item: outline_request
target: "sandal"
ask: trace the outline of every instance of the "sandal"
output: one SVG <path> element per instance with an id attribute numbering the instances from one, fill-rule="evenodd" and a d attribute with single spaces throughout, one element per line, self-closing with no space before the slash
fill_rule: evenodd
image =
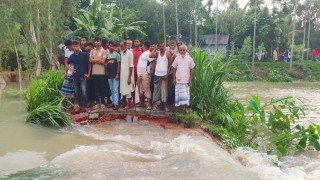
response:
<path id="1" fill-rule="evenodd" d="M 159 109 L 155 106 L 151 109 L 153 109 L 153 111 L 157 111 Z"/>
<path id="2" fill-rule="evenodd" d="M 153 108 L 149 106 L 148 106 L 146 110 L 151 110 Z"/>
<path id="3" fill-rule="evenodd" d="M 126 110 L 124 111 L 129 110 L 130 107 L 126 106 L 122 108 L 124 109 L 122 110 Z"/>
<path id="4" fill-rule="evenodd" d="M 170 109 L 169 108 L 165 108 L 164 111 L 166 112 L 170 112 Z"/>

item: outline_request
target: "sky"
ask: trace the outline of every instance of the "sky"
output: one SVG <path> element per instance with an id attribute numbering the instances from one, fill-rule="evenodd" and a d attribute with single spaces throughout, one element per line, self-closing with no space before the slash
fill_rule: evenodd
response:
<path id="1" fill-rule="evenodd" d="M 240 8 L 244 8 L 244 7 L 248 2 L 250 0 L 238 0 L 238 1 Z M 271 7 L 272 0 L 264 0 L 268 5 L 269 6 L 270 5 Z M 305 0 L 299 0 L 300 4 L 304 3 Z M 216 1 L 217 0 L 214 0 L 214 4 Z"/>
<path id="2" fill-rule="evenodd" d="M 239 0 L 239 5 L 242 9 L 244 7 L 249 0 Z"/>

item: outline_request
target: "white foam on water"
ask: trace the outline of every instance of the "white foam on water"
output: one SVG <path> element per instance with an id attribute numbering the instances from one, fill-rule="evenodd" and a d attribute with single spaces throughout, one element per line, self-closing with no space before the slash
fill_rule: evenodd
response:
<path id="1" fill-rule="evenodd" d="M 47 161 L 44 157 L 46 153 L 41 152 L 37 152 L 22 150 L 15 152 L 10 152 L 0 157 L 0 178 L 4 178 L 9 175 L 12 174 L 22 171 L 24 171 L 38 167 L 47 163 Z"/>
<path id="2" fill-rule="evenodd" d="M 65 132 L 77 134 L 101 141 L 99 145 L 78 145 L 73 149 L 62 154 L 53 159 L 52 161 L 35 172 L 26 173 L 26 177 L 40 177 L 44 179 L 58 178 L 67 179 L 76 179 L 80 177 L 86 179 L 189 179 L 210 179 L 218 177 L 221 179 L 257 179 L 255 173 L 250 172 L 237 161 L 230 156 L 230 154 L 223 150 L 210 140 L 196 132 L 190 132 L 175 130 L 165 130 L 157 126 L 148 124 L 108 122 L 106 126 L 100 125 L 76 127 L 72 130 L 64 129 Z M 40 172 L 46 172 L 42 176 Z M 58 172 L 56 174 L 50 172 Z"/>
<path id="3" fill-rule="evenodd" d="M 233 152 L 232 156 L 237 159 L 245 166 L 253 172 L 259 173 L 257 174 L 264 179 L 272 179 L 293 180 L 291 179 L 300 180 L 305 180 L 303 179 L 313 180 L 320 179 L 320 156 L 318 152 L 313 152 L 312 158 L 306 153 L 296 156 L 286 156 L 282 158 L 280 163 L 280 167 L 274 165 L 273 162 L 277 160 L 277 156 L 273 155 L 269 155 L 265 153 L 259 152 L 247 147 L 240 147 Z"/>

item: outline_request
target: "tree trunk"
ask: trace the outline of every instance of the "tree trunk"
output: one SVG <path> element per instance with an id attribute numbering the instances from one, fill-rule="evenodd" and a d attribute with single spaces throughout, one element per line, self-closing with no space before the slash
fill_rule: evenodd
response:
<path id="1" fill-rule="evenodd" d="M 296 17 L 297 11 L 296 13 L 297 7 L 297 0 L 294 1 L 294 5 L 293 20 L 293 27 L 292 38 L 291 51 L 290 66 L 290 70 L 292 70 L 292 65 L 294 54 L 294 49 L 295 41 L 294 43 L 295 37 L 295 29 Z"/>
<path id="2" fill-rule="evenodd" d="M 178 42 L 180 38 L 179 37 L 179 33 L 180 35 L 179 31 L 178 16 L 178 12 L 177 7 L 178 9 L 177 5 L 178 7 L 177 0 L 175 0 L 175 11 L 176 15 L 175 13 L 176 17 L 175 16 L 176 20 L 176 28 L 177 38 L 176 36 Z"/>
<path id="3" fill-rule="evenodd" d="M 34 26 L 34 25 L 31 19 L 30 21 L 30 31 L 33 43 L 35 44 L 35 57 L 36 61 L 35 70 L 35 76 L 39 76 L 41 74 L 42 66 L 41 60 L 40 57 L 40 27 L 39 29 L 40 23 L 40 11 L 38 7 L 37 11 L 37 15 L 36 32 Z"/>
<path id="4" fill-rule="evenodd" d="M 254 73 L 255 67 L 254 65 L 255 61 L 255 47 L 256 41 L 255 43 L 256 39 L 256 26 L 257 16 L 256 18 L 257 14 L 257 0 L 255 0 L 255 7 L 254 22 L 254 28 L 253 43 L 253 48 L 252 57 L 253 55 L 252 60 L 252 77 L 254 81 L 254 75 L 255 71 Z"/>
<path id="5" fill-rule="evenodd" d="M 16 40 L 13 40 L 14 44 L 14 48 L 16 56 L 16 59 L 18 67 L 19 82 L 19 89 L 21 92 L 22 88 L 22 78 L 21 74 L 22 68 L 20 61 L 19 55 L 15 41 Z"/>
<path id="6" fill-rule="evenodd" d="M 16 40 L 13 34 L 11 33 L 10 32 L 10 36 L 14 46 L 15 56 L 16 54 L 16 59 L 18 67 L 19 88 L 20 92 L 22 89 L 22 78 L 21 74 L 22 68 L 20 61 L 19 55 L 16 43 Z M 10 29 L 9 24 L 6 24 L 7 26 L 8 31 L 11 32 Z"/>
<path id="7" fill-rule="evenodd" d="M 53 50 L 52 33 L 52 13 L 51 9 L 50 2 L 46 2 L 48 3 L 48 31 L 49 31 L 48 35 L 49 43 L 48 42 L 49 48 L 46 48 L 47 53 L 48 55 L 49 63 L 51 67 L 52 70 L 55 71 L 57 70 L 56 62 L 54 61 L 56 61 L 53 56 Z"/>

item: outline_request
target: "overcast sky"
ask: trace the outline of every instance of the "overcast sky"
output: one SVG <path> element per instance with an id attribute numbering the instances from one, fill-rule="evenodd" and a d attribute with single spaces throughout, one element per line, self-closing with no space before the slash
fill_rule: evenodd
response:
<path id="1" fill-rule="evenodd" d="M 238 0 L 240 7 L 243 8 L 249 0 Z M 273 0 L 263 0 L 269 5 L 271 5 L 272 1 Z M 299 3 L 302 4 L 303 4 L 305 0 L 299 0 Z"/>

